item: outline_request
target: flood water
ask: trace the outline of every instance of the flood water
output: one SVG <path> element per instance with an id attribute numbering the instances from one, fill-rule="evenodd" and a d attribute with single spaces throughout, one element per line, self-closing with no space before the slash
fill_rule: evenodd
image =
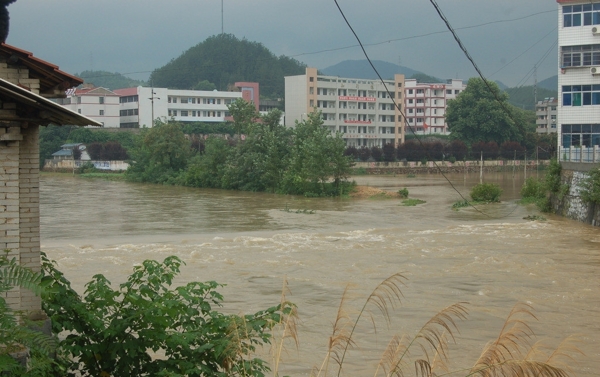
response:
<path id="1" fill-rule="evenodd" d="M 41 216 L 42 248 L 80 292 L 94 274 L 102 273 L 114 284 L 122 283 L 135 265 L 146 259 L 159 259 L 175 254 L 186 262 L 178 283 L 214 280 L 227 285 L 219 291 L 225 296 L 224 312 L 248 313 L 279 304 L 283 279 L 287 279 L 291 293 L 288 298 L 299 306 L 299 351 L 290 344 L 282 360 L 282 375 L 308 376 L 312 368 L 322 363 L 340 299 L 346 286 L 350 283 L 351 303 L 359 309 L 370 292 L 384 279 L 400 271 L 407 279 L 402 304 L 397 308 L 390 328 L 380 321 L 376 334 L 368 318 L 360 322 L 355 337 L 357 348 L 348 356 L 344 369 L 348 376 L 372 374 L 385 346 L 394 333 L 413 336 L 426 321 L 443 308 L 457 302 L 468 302 L 469 319 L 458 323 L 460 331 L 449 353 L 453 368 L 470 368 L 486 343 L 496 337 L 512 306 L 521 301 L 532 305 L 538 320 L 530 322 L 537 339 L 556 347 L 562 339 L 574 334 L 579 348 L 585 353 L 568 362 L 577 376 L 596 376 L 600 366 L 600 229 L 548 214 L 545 222 L 525 221 L 523 216 L 539 214 L 535 208 L 515 205 L 523 179 L 523 174 L 499 173 L 484 175 L 484 182 L 497 182 L 504 188 L 503 203 L 451 211 L 451 205 L 461 198 L 442 176 L 355 176 L 357 183 L 395 191 L 406 186 L 411 197 L 427 201 L 414 207 L 401 206 L 399 200 L 307 198 L 269 194 L 187 188 L 82 179 L 63 175 L 43 175 L 41 182 Z M 479 174 L 449 176 L 456 189 L 465 196 L 479 179 Z"/>

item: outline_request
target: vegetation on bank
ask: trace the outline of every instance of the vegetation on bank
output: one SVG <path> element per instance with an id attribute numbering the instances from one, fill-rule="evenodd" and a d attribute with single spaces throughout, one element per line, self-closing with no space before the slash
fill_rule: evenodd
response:
<path id="1" fill-rule="evenodd" d="M 332 135 L 327 128 L 322 127 L 323 122 L 319 113 L 310 113 L 306 119 L 296 123 L 295 128 L 288 128 L 280 124 L 281 111 L 276 110 L 264 116 L 259 115 L 252 104 L 239 100 L 229 107 L 237 134 L 246 135 L 244 140 L 219 137 L 211 137 L 198 143 L 196 147 L 184 134 L 178 122 L 158 122 L 152 129 L 143 129 L 130 153 L 133 161 L 126 173 L 127 179 L 131 181 L 213 188 L 268 192 L 309 196 L 340 196 L 348 193 L 353 186 L 347 179 L 351 171 L 352 160 L 344 155 L 345 143 L 339 134 Z"/>
<path id="2" fill-rule="evenodd" d="M 543 212 L 550 212 L 551 210 L 550 195 L 556 195 L 561 200 L 568 193 L 570 188 L 568 184 L 561 183 L 561 174 L 562 168 L 560 164 L 556 159 L 552 159 L 547 169 L 544 177 L 540 179 L 533 177 L 526 179 L 520 193 L 521 197 L 520 204 L 534 204 Z"/>
<path id="3" fill-rule="evenodd" d="M 461 208 L 482 204 L 495 203 L 500 202 L 500 197 L 502 193 L 502 190 L 499 185 L 491 183 L 481 183 L 476 185 L 472 188 L 470 193 L 471 201 L 464 199 L 456 202 L 452 205 L 452 209 L 457 210 Z"/>
<path id="4" fill-rule="evenodd" d="M 175 256 L 168 257 L 162 262 L 147 260 L 135 267 L 133 273 L 116 290 L 102 274 L 95 275 L 87 285 L 84 295 L 77 293 L 65 277 L 47 257 L 43 255 L 42 273 L 35 273 L 5 258 L 0 260 L 0 290 L 3 294 L 16 285 L 26 287 L 42 295 L 43 308 L 52 320 L 52 336 L 43 335 L 19 323 L 14 313 L 7 307 L 4 296 L 0 294 L 0 340 L 4 347 L 0 348 L 0 373 L 16 376 L 194 376 L 278 376 L 286 347 L 298 345 L 297 309 L 286 297 L 286 284 L 279 304 L 252 314 L 227 315 L 216 310 L 224 298 L 216 291 L 222 286 L 215 282 L 191 282 L 182 286 L 172 287 L 183 263 Z M 487 344 L 474 362 L 458 370 L 449 370 L 451 345 L 459 331 L 459 323 L 468 319 L 467 303 L 459 302 L 442 309 L 424 322 L 423 326 L 410 334 L 393 333 L 378 362 L 373 363 L 374 375 L 403 376 L 413 372 L 417 376 L 431 376 L 445 374 L 468 376 L 509 376 L 567 377 L 569 373 L 567 366 L 580 351 L 564 340 L 556 349 L 539 347 L 532 343 L 533 331 L 528 323 L 535 318 L 532 307 L 526 304 L 517 304 L 512 308 L 497 337 Z M 348 287 L 342 296 L 330 336 L 324 340 L 327 346 L 323 362 L 313 368 L 313 375 L 326 377 L 335 374 L 340 377 L 348 370 L 345 361 L 358 356 L 361 351 L 359 329 L 368 323 L 376 331 L 379 324 L 372 318 L 381 318 L 390 324 L 403 297 L 406 278 L 400 274 L 394 274 L 377 285 L 361 306 L 353 309 Z M 15 360 L 13 351 L 25 348 L 29 350 L 29 363 L 21 364 Z M 257 356 L 258 348 L 271 344 L 271 362 Z M 362 320 L 368 313 L 371 321 Z M 59 339 L 58 333 L 68 334 Z M 372 315 L 376 310 L 381 317 Z"/>

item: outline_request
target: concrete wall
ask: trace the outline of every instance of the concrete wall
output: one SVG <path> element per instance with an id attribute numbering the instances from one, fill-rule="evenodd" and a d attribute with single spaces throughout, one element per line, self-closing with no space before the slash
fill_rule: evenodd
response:
<path id="1" fill-rule="evenodd" d="M 587 223 L 596 226 L 600 226 L 600 205 L 589 203 L 584 203 L 580 197 L 580 184 L 583 179 L 588 178 L 586 172 L 599 165 L 595 164 L 568 164 L 562 163 L 561 182 L 564 185 L 568 185 L 569 190 L 565 195 L 555 194 L 551 197 L 551 202 L 554 212 L 562 216 L 575 220 Z"/>
<path id="2" fill-rule="evenodd" d="M 83 164 L 88 163 L 92 163 L 96 168 L 101 170 L 118 171 L 122 171 L 126 170 L 129 166 L 128 162 L 122 161 L 98 161 L 92 160 L 84 161 L 68 159 L 60 160 L 46 159 L 43 170 L 46 171 L 67 170 L 71 170 L 75 168 L 79 168 Z"/>

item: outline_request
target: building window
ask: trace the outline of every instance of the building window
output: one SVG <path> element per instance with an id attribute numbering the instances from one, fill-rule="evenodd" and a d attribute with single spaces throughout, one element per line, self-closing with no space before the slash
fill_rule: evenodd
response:
<path id="1" fill-rule="evenodd" d="M 309 94 L 313 95 L 314 93 L 314 87 L 311 86 L 309 89 Z"/>
<path id="2" fill-rule="evenodd" d="M 99 104 L 103 104 L 105 103 L 104 99 L 105 101 L 105 98 L 101 96 L 100 98 L 99 96 Z"/>
<path id="3" fill-rule="evenodd" d="M 562 67 L 572 67 L 585 66 L 600 65 L 600 44 L 592 44 L 594 45 L 566 46 L 561 48 L 561 54 L 562 56 L 561 61 Z"/>
<path id="4" fill-rule="evenodd" d="M 180 98 L 180 103 L 185 104 L 189 103 L 188 102 L 188 98 Z"/>
<path id="5" fill-rule="evenodd" d="M 600 105 L 600 85 L 575 85 L 571 86 L 562 86 L 563 106 L 579 106 L 596 105 Z"/>
<path id="6" fill-rule="evenodd" d="M 81 104 L 82 102 L 82 101 L 81 97 L 77 97 L 77 104 Z"/>
<path id="7" fill-rule="evenodd" d="M 81 109 L 79 109 L 77 110 L 80 115 L 81 113 Z"/>
<path id="8" fill-rule="evenodd" d="M 420 94 L 424 94 L 424 90 L 422 89 L 417 89 L 417 92 L 415 93 Z"/>
<path id="9" fill-rule="evenodd" d="M 99 110 L 99 114 L 100 116 L 104 116 L 104 110 Z"/>
<path id="10" fill-rule="evenodd" d="M 567 6 L 563 6 L 563 27 L 575 27 L 585 25 L 600 25 L 600 3 L 595 3 L 593 4 L 588 4 Z"/>
<path id="11" fill-rule="evenodd" d="M 452 90 L 446 90 L 446 94 L 452 94 Z"/>
<path id="12" fill-rule="evenodd" d="M 562 143 L 563 147 L 568 148 L 572 146 L 582 146 L 587 147 L 596 146 L 600 146 L 600 124 L 569 124 L 567 125 L 563 124 L 561 128 L 562 138 Z"/>
<path id="13" fill-rule="evenodd" d="M 413 94 L 413 89 L 409 89 L 408 92 L 408 94 Z"/>
<path id="14" fill-rule="evenodd" d="M 181 116 L 183 117 L 187 117 L 188 115 L 188 111 L 184 110 L 181 111 Z"/>
<path id="15" fill-rule="evenodd" d="M 314 82 L 314 77 L 310 77 L 309 80 L 310 82 Z"/>

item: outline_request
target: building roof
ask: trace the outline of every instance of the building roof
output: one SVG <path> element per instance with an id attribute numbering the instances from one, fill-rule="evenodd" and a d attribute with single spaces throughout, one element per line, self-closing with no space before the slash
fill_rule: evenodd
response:
<path id="1" fill-rule="evenodd" d="M 46 125 L 50 124 L 59 125 L 96 126 L 101 127 L 102 124 L 73 111 L 32 92 L 0 78 L 0 101 L 5 102 L 12 102 L 17 104 L 16 115 L 12 114 L 4 114 L 0 111 L 0 121 L 4 121 L 31 122 L 40 125 Z"/>
<path id="2" fill-rule="evenodd" d="M 29 77 L 33 79 L 38 79 L 40 83 L 40 95 L 49 98 L 64 98 L 66 89 L 82 84 L 83 80 L 60 70 L 58 66 L 33 56 L 32 53 L 4 43 L 0 43 L 0 57 L 2 57 L 8 62 L 9 66 L 13 64 L 26 67 L 29 71 Z"/>
<path id="3" fill-rule="evenodd" d="M 79 89 L 81 88 L 76 89 L 74 93 L 71 95 L 82 96 L 80 95 L 101 96 L 118 96 L 118 94 L 105 88 L 101 87 L 98 87 L 94 88 L 87 88 Z"/>
<path id="4" fill-rule="evenodd" d="M 52 156 L 58 156 L 56 157 L 63 156 L 72 156 L 73 154 L 73 150 L 71 149 L 62 149 L 54 153 L 52 153 Z"/>
<path id="5" fill-rule="evenodd" d="M 118 89 L 112 91 L 120 96 L 128 96 L 137 95 L 138 93 L 138 88 L 136 87 L 132 88 L 130 88 Z"/>

